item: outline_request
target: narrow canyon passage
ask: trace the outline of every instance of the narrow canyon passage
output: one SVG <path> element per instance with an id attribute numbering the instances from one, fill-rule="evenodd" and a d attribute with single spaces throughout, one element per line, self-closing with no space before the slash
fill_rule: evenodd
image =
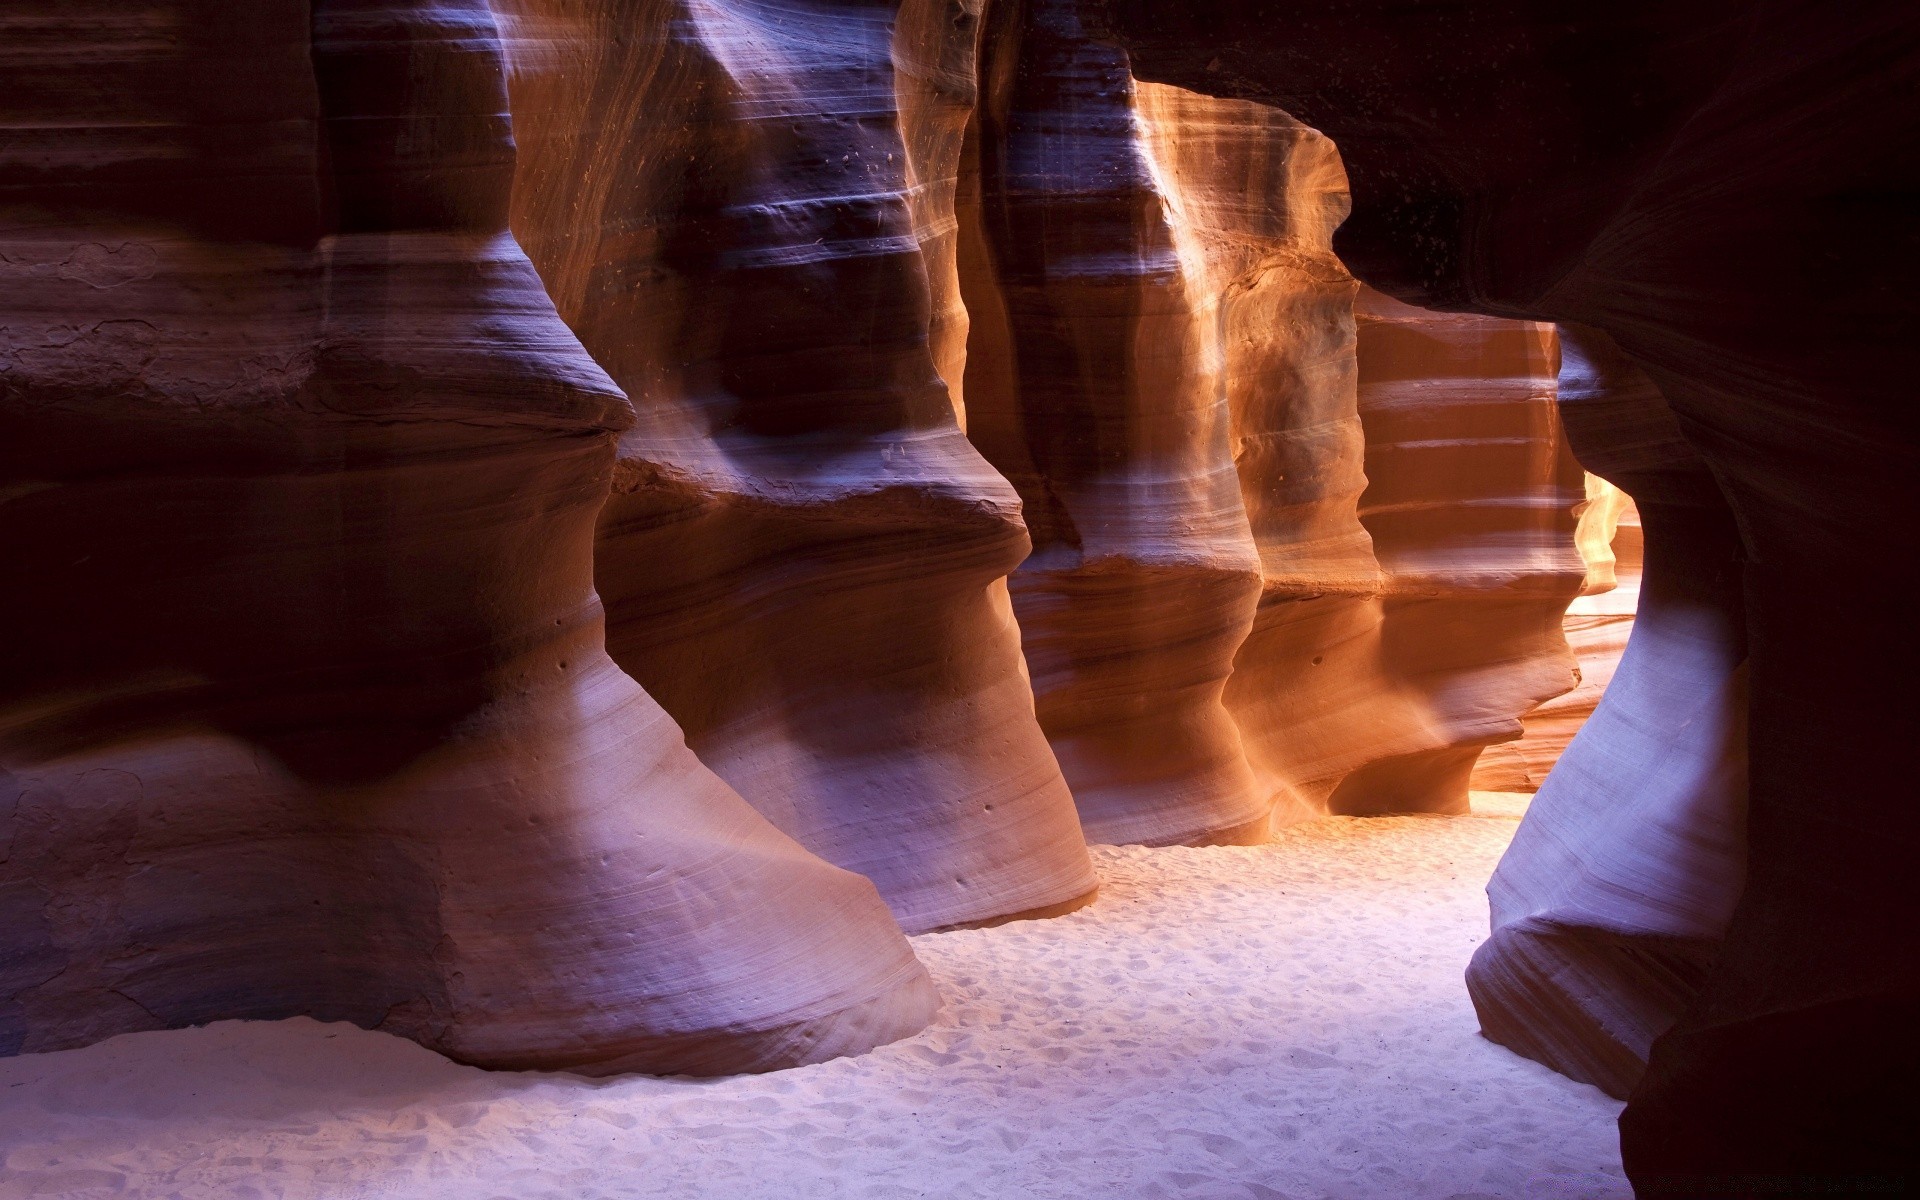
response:
<path id="1" fill-rule="evenodd" d="M 823 1197 L 971 1200 L 1186 1197 L 1225 1200 L 1394 1197 L 1407 1200 L 1550 1196 L 1562 1200 L 1626 1197 L 1613 1128 L 1617 1102 L 1480 1038 L 1460 974 L 1486 930 L 1484 883 L 1513 832 L 1526 797 L 1476 792 L 1474 815 L 1326 819 L 1291 827 L 1263 846 L 1160 849 L 1095 847 L 1102 902 L 1062 918 L 912 938 L 946 1004 L 927 1032 L 863 1056 L 766 1075 L 704 1080 L 493 1073 L 457 1065 L 401 1039 L 304 1019 L 127 1035 L 78 1050 L 0 1060 L 0 1197 L 408 1197 L 422 1200 Z"/>
<path id="2" fill-rule="evenodd" d="M 1699 1197 L 1905 1193 L 1920 1176 L 1920 892 L 1911 760 L 1920 440 L 1910 399 L 1920 237 L 1920 4 L 1705 0 L 1580 7 L 1469 0 L 423 0 L 16 0 L 0 8 L 0 942 L 0 1198 L 1201 1197 Z"/>

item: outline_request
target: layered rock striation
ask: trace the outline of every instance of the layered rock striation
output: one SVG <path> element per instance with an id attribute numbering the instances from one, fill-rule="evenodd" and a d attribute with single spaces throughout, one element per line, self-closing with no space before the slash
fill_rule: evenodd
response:
<path id="1" fill-rule="evenodd" d="M 1549 13 L 1525 4 L 1403 4 L 1318 0 L 1285 8 L 1228 0 L 1175 7 L 1111 0 L 1110 15 L 1141 76 L 1274 105 L 1325 131 L 1343 147 L 1355 210 L 1337 242 L 1360 278 L 1411 303 L 1599 328 L 1652 380 L 1722 492 L 1737 532 L 1748 656 L 1746 880 L 1719 950 L 1679 1022 L 1656 1040 L 1621 1125 L 1628 1173 L 1645 1189 L 1710 1188 L 1702 1180 L 1776 1177 L 1817 1192 L 1916 1171 L 1911 1132 L 1920 1113 L 1905 1082 L 1920 1071 L 1913 1013 L 1920 1000 L 1920 895 L 1909 883 L 1920 817 L 1886 799 L 1909 791 L 1916 710 L 1897 701 L 1920 669 L 1906 611 L 1917 522 L 1908 482 L 1917 468 L 1907 352 L 1920 250 L 1909 233 L 1920 168 L 1901 150 L 1920 135 L 1911 81 L 1920 69 L 1920 18 L 1911 5 L 1878 0 L 1840 10 L 1806 1 L 1695 0 Z M 1664 873 L 1645 882 L 1654 895 L 1684 894 L 1697 880 Z M 1726 659 L 1711 652 L 1688 679 L 1704 695 Z M 1689 587 L 1712 591 L 1721 560 L 1703 554 Z M 1649 580 L 1660 570 L 1649 518 Z M 1710 757 L 1717 725 L 1694 746 Z"/>
<path id="2" fill-rule="evenodd" d="M 1570 691 L 1541 703 L 1522 717 L 1524 732 L 1520 740 L 1488 746 L 1475 764 L 1470 786 L 1477 791 L 1537 792 L 1559 758 L 1593 712 L 1611 680 L 1628 643 L 1637 607 L 1643 559 L 1643 530 L 1632 498 L 1609 481 L 1590 473 L 1585 478 L 1586 499 L 1576 509 L 1575 540 L 1586 567 L 1586 581 L 1580 594 L 1568 607 L 1561 627 L 1578 664 L 1579 684 Z"/>
<path id="3" fill-rule="evenodd" d="M 397 1032 L 460 1060 L 494 1067 L 709 1073 L 785 1066 L 859 1051 L 921 1028 L 938 1001 L 870 883 L 818 860 L 766 822 L 687 750 L 673 721 L 606 657 L 591 570 L 595 522 L 615 470 L 614 440 L 633 420 L 626 398 L 560 321 L 506 225 L 514 161 L 495 23 L 483 3 L 262 3 L 237 9 L 155 1 L 138 5 L 26 5 L 0 16 L 12 131 L 1 153 L 0 552 L 12 567 L 6 604 L 13 641 L 0 683 L 0 1052 L 53 1050 L 132 1030 L 303 1014 Z"/>
<path id="4" fill-rule="evenodd" d="M 621 437 L 612 498 L 600 516 L 595 568 L 613 656 L 675 717 L 702 760 L 784 831 L 827 860 L 870 877 L 910 931 L 1059 911 L 1086 902 L 1096 886 L 1070 793 L 1036 720 L 1004 578 L 1029 550 L 1017 495 L 962 434 L 945 377 L 962 353 L 950 201 L 976 30 L 967 6 L 735 0 L 514 0 L 516 134 L 521 147 L 513 224 L 567 321 L 616 382 L 637 397 L 638 421 Z"/>
<path id="5" fill-rule="evenodd" d="M 1555 335 L 1530 319 L 1431 314 L 1357 287 L 1331 249 L 1348 182 L 1329 140 L 1272 107 L 1137 81 L 1091 0 L 455 0 L 271 1 L 234 16 L 189 0 L 29 8 L 2 16 L 0 58 L 21 104 L 1 157 L 1 547 L 22 570 L 8 613 L 24 636 L 0 699 L 0 1049 L 52 1049 L 131 1029 L 297 1013 L 359 1021 L 487 1066 L 709 1073 L 791 1065 L 858 1051 L 923 1026 L 936 1000 L 900 933 L 1071 910 L 1094 895 L 1086 841 L 1243 842 L 1307 814 L 1462 810 L 1473 759 L 1572 678 L 1558 613 L 1581 583 L 1570 512 L 1580 482 L 1553 414 Z M 1515 865 L 1514 920 L 1565 916 Z"/>
<path id="6" fill-rule="evenodd" d="M 1353 815 L 1399 812 L 1466 812 L 1469 775 L 1483 747 L 1521 735 L 1520 715 L 1574 684 L 1573 663 L 1560 629 L 1560 617 L 1584 577 L 1571 535 L 1578 474 L 1554 412 L 1557 343 L 1550 325 L 1424 312 L 1363 288 L 1356 306 L 1356 410 L 1364 439 L 1360 465 L 1365 484 L 1355 511 L 1374 569 L 1325 580 L 1283 569 L 1241 658 L 1229 694 L 1253 750 L 1296 808 Z"/>
<path id="7" fill-rule="evenodd" d="M 1489 886 L 1493 934 L 1476 952 L 1466 978 L 1486 1036 L 1625 1099 L 1644 1072 L 1650 1047 L 1694 998 L 1721 943 L 1742 885 L 1747 776 L 1745 631 L 1739 534 L 1722 493 L 1652 382 L 1601 332 L 1566 326 L 1560 400 L 1566 426 L 1582 459 L 1637 497 L 1646 540 L 1639 610 L 1629 644 L 1606 692 L 1545 780 Z"/>
<path id="8" fill-rule="evenodd" d="M 1275 110 L 1155 84 L 1136 83 L 1137 106 L 1156 180 L 1172 215 L 1183 263 L 1203 299 L 1210 336 L 1204 351 L 1231 416 L 1231 461 L 1259 573 L 1246 639 L 1236 648 L 1223 699 L 1241 735 L 1243 751 L 1276 826 L 1322 813 L 1324 793 L 1304 796 L 1287 738 L 1310 718 L 1312 679 L 1296 639 L 1295 602 L 1337 595 L 1336 604 L 1371 604 L 1381 589 L 1381 570 L 1359 516 L 1367 438 L 1356 404 L 1355 283 L 1330 250 L 1331 233 L 1348 210 L 1344 172 L 1331 142 Z"/>
<path id="9" fill-rule="evenodd" d="M 1338 812 L 1465 811 L 1468 771 L 1483 745 L 1520 734 L 1519 714 L 1573 682 L 1557 620 L 1579 583 L 1569 513 L 1578 476 L 1553 417 L 1553 337 L 1547 326 L 1474 317 L 1433 318 L 1371 295 L 1355 337 L 1354 285 L 1329 246 L 1346 206 L 1345 179 L 1331 142 L 1273 109 L 1132 80 L 1124 51 L 1091 35 L 1086 2 L 1036 0 L 993 8 L 981 52 L 982 91 L 963 179 L 961 281 L 972 320 L 966 380 L 969 435 L 1020 490 L 1036 550 L 1011 578 L 1041 717 L 1093 838 L 1123 842 L 1231 841 L 1258 838 L 1268 821 Z"/>
<path id="10" fill-rule="evenodd" d="M 1034 550 L 1010 580 L 1041 721 L 1072 790 L 1090 840 L 1125 843 L 1244 842 L 1264 838 L 1270 802 L 1253 777 L 1221 693 L 1252 616 L 1260 575 L 1233 462 L 1232 411 L 1223 390 L 1212 282 L 1185 257 L 1142 130 L 1124 54 L 1087 37 L 1078 0 L 1024 0 L 992 6 L 981 55 L 981 100 L 969 133 L 963 228 L 962 286 L 971 320 L 965 386 L 969 436 L 1019 490 Z"/>

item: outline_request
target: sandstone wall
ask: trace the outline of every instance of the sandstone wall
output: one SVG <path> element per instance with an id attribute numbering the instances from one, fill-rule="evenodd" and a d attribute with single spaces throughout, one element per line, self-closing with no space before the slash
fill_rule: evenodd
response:
<path id="1" fill-rule="evenodd" d="M 1115 842 L 1248 841 L 1264 837 L 1270 801 L 1253 776 L 1221 694 L 1259 588 L 1257 560 L 1233 464 L 1233 416 L 1223 388 L 1212 283 L 1187 260 L 1145 139 L 1123 53 L 1088 39 L 1076 2 L 1030 0 L 993 6 L 981 57 L 982 93 L 968 145 L 970 172 L 963 207 L 963 291 L 973 317 L 965 378 L 970 437 L 1020 492 L 1035 549 L 1011 580 L 1042 724 L 1071 785 L 1090 839 Z"/>
<path id="2" fill-rule="evenodd" d="M 1488 1036 L 1624 1099 L 1638 1083 L 1654 1039 L 1669 1029 L 1698 992 L 1740 895 L 1744 866 L 1742 828 L 1747 793 L 1746 642 L 1738 535 L 1722 494 L 1654 384 L 1603 333 L 1567 326 L 1560 401 L 1569 433 L 1584 460 L 1638 497 L 1646 538 L 1638 617 L 1608 690 L 1547 776 L 1488 888 L 1493 930 L 1468 967 L 1467 984 Z"/>
<path id="3" fill-rule="evenodd" d="M 1646 1191 L 1699 1189 L 1701 1180 L 1770 1177 L 1850 1188 L 1876 1172 L 1911 1176 L 1917 1105 L 1901 1081 L 1920 1073 L 1913 1012 L 1920 999 L 1920 893 L 1910 885 L 1920 815 L 1886 798 L 1910 792 L 1917 709 L 1899 701 L 1920 671 L 1910 627 L 1916 450 L 1909 363 L 1920 247 L 1910 235 L 1920 167 L 1902 148 L 1920 138 L 1920 12 L 1894 0 L 1846 5 L 1699 0 L 1546 9 L 1520 4 L 1307 0 L 1276 10 L 1250 0 L 1171 5 L 1109 0 L 1109 16 L 1143 77 L 1277 106 L 1325 131 L 1343 147 L 1355 207 L 1336 244 L 1356 275 L 1410 303 L 1598 328 L 1650 379 L 1723 496 L 1741 578 L 1736 608 L 1748 649 L 1746 877 L 1719 950 L 1678 1023 L 1657 1040 L 1621 1125 L 1628 1174 Z M 1726 685 L 1726 635 L 1709 634 L 1703 652 L 1672 666 L 1696 697 Z M 1675 569 L 1675 585 L 1714 595 L 1728 558 L 1716 548 Z M 1642 890 L 1660 897 L 1718 881 L 1673 861 Z M 1621 715 L 1653 729 L 1668 715 L 1652 691 L 1623 697 Z M 1714 760 L 1724 726 L 1711 721 L 1684 738 L 1699 758 Z M 1659 521 L 1646 503 L 1650 603 Z M 1632 454 L 1616 432 L 1601 435 L 1601 448 Z M 1631 802 L 1622 773 L 1614 807 Z"/>
<path id="4" fill-rule="evenodd" d="M 489 1066 L 706 1072 L 772 1068 L 861 1050 L 921 1028 L 937 1001 L 869 882 L 818 861 L 768 824 L 687 750 L 673 721 L 606 657 L 591 575 L 593 526 L 614 472 L 614 438 L 633 421 L 626 398 L 562 324 L 505 225 L 514 160 L 494 21 L 482 4 L 138 5 L 26 5 L 0 16 L 0 70 L 19 121 L 0 153 L 0 412 L 0 553 L 11 566 L 6 604 L 12 647 L 0 679 L 0 1053 L 57 1049 L 132 1030 L 304 1013 L 399 1032 L 456 1058 Z"/>
<path id="5" fill-rule="evenodd" d="M 1469 770 L 1483 746 L 1520 735 L 1519 715 L 1575 681 L 1558 620 L 1581 581 L 1570 533 L 1580 477 L 1553 415 L 1555 348 L 1550 326 L 1477 317 L 1434 317 L 1369 292 L 1356 315 L 1354 285 L 1329 244 L 1348 203 L 1340 158 L 1327 139 L 1270 108 L 1132 80 L 1125 52 L 1091 32 L 1088 2 L 1034 0 L 992 8 L 981 57 L 981 95 L 961 197 L 961 279 L 972 321 L 966 381 L 969 435 L 1020 491 L 1036 550 L 1011 578 L 1040 715 L 1093 839 L 1154 842 L 1257 840 L 1267 825 L 1327 812 L 1465 811 Z"/>
<path id="6" fill-rule="evenodd" d="M 1544 701 L 1521 718 L 1525 734 L 1518 740 L 1489 746 L 1475 763 L 1471 784 L 1473 790 L 1537 792 L 1573 738 L 1591 716 L 1614 675 L 1629 640 L 1638 603 L 1643 562 L 1643 528 L 1632 498 L 1608 481 L 1589 472 L 1585 481 L 1586 500 L 1577 509 L 1575 540 L 1586 566 L 1586 583 L 1567 609 L 1561 627 L 1578 665 L 1579 683 L 1571 691 Z"/>
<path id="7" fill-rule="evenodd" d="M 514 224 L 566 320 L 615 381 L 637 397 L 638 421 L 621 439 L 612 499 L 600 515 L 595 581 L 607 607 L 610 653 L 682 726 L 695 753 L 780 828 L 826 859 L 872 878 L 902 924 L 912 931 L 1055 910 L 1085 902 L 1096 887 L 1070 794 L 1036 721 L 1004 579 L 1029 549 L 1017 495 L 961 433 L 944 376 L 960 354 L 947 194 L 957 167 L 956 108 L 966 99 L 974 30 L 968 9 L 846 2 L 769 5 L 748 0 L 514 0 L 514 112 L 521 151 Z"/>
<path id="8" fill-rule="evenodd" d="M 1424 312 L 1363 288 L 1356 309 L 1357 408 L 1366 440 L 1362 468 L 1367 482 L 1356 509 L 1379 569 L 1378 585 L 1361 593 L 1296 589 L 1274 614 L 1269 656 L 1242 652 L 1248 670 L 1237 679 L 1274 763 L 1300 802 L 1348 815 L 1403 811 L 1465 812 L 1472 766 L 1484 746 L 1519 736 L 1521 714 L 1574 684 L 1573 662 L 1561 632 L 1560 617 L 1584 576 L 1571 536 L 1579 475 L 1554 411 L 1557 342 L 1550 325 Z"/>
<path id="9" fill-rule="evenodd" d="M 0 60 L 21 115 L 1 152 L 0 545 L 21 581 L 5 601 L 19 644 L 0 694 L 0 1050 L 56 1048 L 132 1029 L 298 1013 L 359 1021 L 487 1066 L 706 1072 L 770 1068 L 856 1052 L 922 1027 L 938 1000 L 899 932 L 1064 912 L 1094 895 L 1085 841 L 1255 841 L 1272 822 L 1331 812 L 1459 811 L 1473 757 L 1571 677 L 1557 612 L 1580 583 L 1569 516 L 1576 481 L 1552 416 L 1554 336 L 1532 321 L 1427 314 L 1357 288 L 1330 248 L 1347 181 L 1329 141 L 1274 109 L 1136 81 L 1083 0 L 458 0 L 271 0 L 239 13 L 199 0 L 28 7 L 0 15 Z"/>

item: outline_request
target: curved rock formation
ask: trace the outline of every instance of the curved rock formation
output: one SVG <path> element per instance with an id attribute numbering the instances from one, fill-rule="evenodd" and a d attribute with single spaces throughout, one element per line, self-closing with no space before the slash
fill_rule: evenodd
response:
<path id="1" fill-rule="evenodd" d="M 953 173 L 951 127 L 941 136 L 936 73 L 958 88 L 974 35 L 967 9 L 898 24 L 893 3 L 731 0 L 516 0 L 513 94 L 521 155 L 513 224 L 570 327 L 637 403 L 638 421 L 622 438 L 613 497 L 600 518 L 595 577 L 608 611 L 609 651 L 679 722 L 700 758 L 785 831 L 826 859 L 870 877 L 910 931 L 1066 909 L 1088 900 L 1096 884 L 1069 793 L 1037 723 L 1003 580 L 1029 549 L 1016 494 L 965 439 L 934 357 L 929 262 L 943 266 L 934 184 Z M 952 285 L 942 282 L 941 355 L 952 360 Z M 907 143 L 896 94 L 912 94 L 914 145 Z"/>
<path id="2" fill-rule="evenodd" d="M 1520 736 L 1520 715 L 1575 681 L 1559 619 L 1584 575 L 1571 535 L 1578 474 L 1554 413 L 1555 338 L 1551 326 L 1424 312 L 1363 288 L 1356 309 L 1356 386 L 1366 486 L 1356 510 L 1377 574 L 1355 570 L 1344 580 L 1282 576 L 1283 588 L 1271 587 L 1255 635 L 1240 656 L 1228 693 L 1254 753 L 1299 805 L 1353 816 L 1392 812 L 1466 812 L 1469 775 L 1484 746 Z"/>
<path id="3" fill-rule="evenodd" d="M 1577 583 L 1566 488 L 1576 474 L 1552 412 L 1552 331 L 1538 325 L 1471 317 L 1431 318 L 1375 296 L 1354 336 L 1354 285 L 1329 246 L 1347 202 L 1340 160 L 1327 139 L 1269 108 L 1131 80 L 1125 53 L 1089 35 L 1085 0 L 1031 0 L 994 6 L 982 46 L 982 96 L 962 199 L 962 282 L 973 318 L 966 376 L 970 436 L 1019 489 L 1037 550 L 1011 579 L 1041 716 L 1093 839 L 1158 843 L 1258 839 L 1277 803 L 1281 821 L 1327 812 L 1465 811 L 1468 770 L 1484 744 L 1519 734 L 1519 714 L 1572 681 L 1557 621 Z"/>
<path id="4" fill-rule="evenodd" d="M 769 825 L 689 754 L 671 720 L 606 658 L 590 570 L 594 522 L 614 469 L 614 435 L 632 422 L 625 398 L 561 324 L 506 227 L 512 152 L 494 22 L 483 3 L 153 3 L 138 5 L 33 4 L 0 14 L 0 63 L 15 116 L 0 156 L 0 412 L 0 554 L 9 564 L 10 663 L 0 679 L 0 1053 L 69 1047 L 124 1031 L 301 1013 L 399 1032 L 460 1060 L 491 1066 L 689 1072 L 764 1069 L 852 1053 L 921 1028 L 938 1001 L 869 883 L 817 860 Z"/>
<path id="5" fill-rule="evenodd" d="M 1579 682 L 1573 690 L 1543 702 L 1521 718 L 1524 732 L 1520 739 L 1487 747 L 1475 764 L 1470 786 L 1478 791 L 1536 792 L 1597 706 L 1624 653 L 1633 625 L 1641 578 L 1643 531 L 1631 496 L 1604 479 L 1589 473 L 1586 477 L 1586 499 L 1576 510 L 1575 540 L 1586 566 L 1586 582 L 1580 595 L 1568 607 L 1561 627 L 1578 664 Z"/>
<path id="6" fill-rule="evenodd" d="M 1321 814 L 1325 808 L 1302 797 L 1286 751 L 1287 732 L 1307 719 L 1313 704 L 1294 705 L 1309 678 L 1291 658 L 1298 600 L 1333 595 L 1370 598 L 1378 592 L 1379 568 L 1356 508 L 1364 487 L 1365 436 L 1355 404 L 1354 282 L 1331 252 L 1331 233 L 1348 210 L 1344 172 L 1331 142 L 1273 109 L 1137 82 L 1138 108 L 1156 178 L 1172 213 L 1182 261 L 1207 306 L 1203 311 L 1211 337 L 1204 350 L 1231 413 L 1233 465 L 1259 571 L 1247 639 L 1237 648 L 1224 696 L 1261 794 L 1277 824 Z"/>
<path id="7" fill-rule="evenodd" d="M 1110 0 L 1139 75 L 1275 105 L 1329 133 L 1344 150 L 1356 207 L 1337 244 L 1358 276 L 1413 303 L 1599 327 L 1653 380 L 1724 492 L 1740 536 L 1750 663 L 1747 882 L 1697 1000 L 1657 1042 L 1621 1125 L 1628 1173 L 1649 1190 L 1766 1174 L 1825 1191 L 1877 1173 L 1916 1172 L 1912 1133 L 1920 1114 L 1908 1081 L 1919 1074 L 1920 894 L 1910 883 L 1920 815 L 1887 799 L 1909 791 L 1917 710 L 1899 701 L 1920 669 L 1908 613 L 1916 521 L 1909 483 L 1917 462 L 1906 332 L 1915 323 L 1920 247 L 1910 235 L 1920 164 L 1905 148 L 1920 140 L 1920 10 L 1891 0 L 1836 7 L 1805 0 L 1694 0 L 1556 9 L 1502 2 L 1407 5 L 1371 0 L 1305 0 L 1277 15 L 1257 0 L 1214 0 L 1179 6 Z"/>
<path id="8" fill-rule="evenodd" d="M 1042 724 L 1070 783 L 1089 839 L 1116 843 L 1245 842 L 1264 838 L 1270 801 L 1255 782 L 1220 694 L 1251 618 L 1260 575 L 1232 461 L 1231 412 L 1222 385 L 1210 280 L 1190 274 L 1141 133 L 1124 53 L 1089 40 L 1080 23 L 1084 0 L 1021 0 L 993 5 L 982 46 L 982 99 L 970 135 L 963 288 L 972 319 L 965 379 L 970 437 L 1019 490 L 1035 550 L 1011 580 Z"/>
<path id="9" fill-rule="evenodd" d="M 1640 613 L 1612 684 L 1540 789 L 1489 886 L 1494 934 L 1475 954 L 1466 979 L 1487 1036 L 1624 1099 L 1639 1080 L 1653 1039 L 1670 1028 L 1699 989 L 1741 891 L 1746 785 L 1746 676 L 1739 534 L 1721 491 L 1649 379 L 1598 330 L 1564 327 L 1560 401 L 1568 432 L 1583 460 L 1638 498 L 1646 536 Z"/>

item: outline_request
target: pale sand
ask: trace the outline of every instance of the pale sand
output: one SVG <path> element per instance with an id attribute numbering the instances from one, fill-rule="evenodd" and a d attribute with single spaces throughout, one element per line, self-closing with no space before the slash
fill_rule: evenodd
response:
<path id="1" fill-rule="evenodd" d="M 931 1031 L 864 1057 L 771 1075 L 707 1081 L 494 1074 L 455 1065 L 400 1039 L 300 1019 L 124 1036 L 84 1050 L 0 1060 L 0 1197 L 167 1197 L 724 1198 L 1312 1198 L 1622 1197 L 1612 1100 L 1480 1039 L 1460 975 L 1487 922 L 1482 886 L 1512 831 L 1519 804 L 1481 796 L 1495 816 L 1321 820 L 1254 848 L 1096 850 L 1105 890 L 1095 907 L 1059 919 L 915 938 L 947 1002 Z"/>

